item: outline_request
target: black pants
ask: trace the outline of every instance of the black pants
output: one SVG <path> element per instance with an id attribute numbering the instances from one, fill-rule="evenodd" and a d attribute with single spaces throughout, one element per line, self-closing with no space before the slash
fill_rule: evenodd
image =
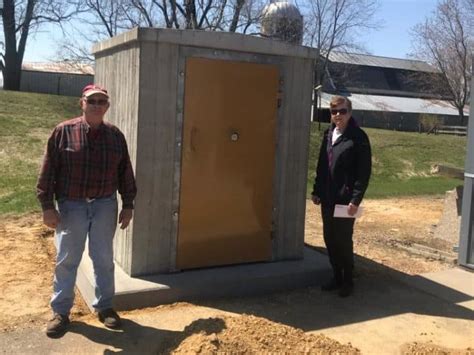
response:
<path id="1" fill-rule="evenodd" d="M 330 262 L 333 269 L 336 281 L 352 283 L 352 272 L 354 264 L 353 245 L 352 237 L 355 218 L 333 218 L 334 206 L 321 206 L 323 225 L 323 234 Z"/>

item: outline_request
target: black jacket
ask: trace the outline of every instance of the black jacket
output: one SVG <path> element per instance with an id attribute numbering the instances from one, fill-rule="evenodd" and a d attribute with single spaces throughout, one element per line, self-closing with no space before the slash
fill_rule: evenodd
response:
<path id="1" fill-rule="evenodd" d="M 332 135 L 334 124 L 324 132 L 324 137 L 321 146 L 316 172 L 316 176 L 312 194 L 320 198 L 322 205 L 346 204 L 352 203 L 358 206 L 361 202 L 368 185 L 371 173 L 371 149 L 369 140 L 365 132 L 360 128 L 352 117 L 351 117 L 344 132 L 333 145 L 331 145 Z M 332 157 L 330 165 L 329 157 Z"/>

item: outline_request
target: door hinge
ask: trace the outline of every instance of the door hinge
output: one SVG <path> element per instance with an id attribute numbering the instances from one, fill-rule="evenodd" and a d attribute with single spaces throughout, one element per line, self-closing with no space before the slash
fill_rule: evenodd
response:
<path id="1" fill-rule="evenodd" d="M 284 92 L 279 91 L 277 94 L 277 108 L 280 108 L 282 103 L 283 93 Z"/>

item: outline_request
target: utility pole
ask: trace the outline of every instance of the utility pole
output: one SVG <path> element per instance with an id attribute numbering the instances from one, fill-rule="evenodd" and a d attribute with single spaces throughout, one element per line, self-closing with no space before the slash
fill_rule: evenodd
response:
<path id="1" fill-rule="evenodd" d="M 314 87 L 313 91 L 315 96 L 316 101 L 316 105 L 313 105 L 313 110 L 317 111 L 315 112 L 313 112 L 313 118 L 315 115 L 318 122 L 318 130 L 321 130 L 321 96 L 322 84 L 321 84 Z"/>

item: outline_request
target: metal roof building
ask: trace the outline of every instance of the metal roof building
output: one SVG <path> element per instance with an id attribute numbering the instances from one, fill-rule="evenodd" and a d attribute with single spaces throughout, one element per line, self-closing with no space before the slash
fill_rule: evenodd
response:
<path id="1" fill-rule="evenodd" d="M 319 120 L 324 121 L 329 121 L 330 117 L 328 110 L 331 96 L 336 94 L 349 97 L 353 104 L 354 117 L 365 127 L 383 128 L 410 131 L 421 130 L 420 119 L 424 116 L 430 115 L 439 125 L 461 125 L 458 111 L 449 101 L 450 95 L 448 91 L 432 85 L 432 79 L 444 80 L 436 69 L 424 62 L 416 60 L 382 57 L 369 55 L 338 52 L 332 52 L 329 56 L 327 78 L 321 94 Z M 464 111 L 466 117 L 470 114 L 467 107 Z"/>
<path id="2" fill-rule="evenodd" d="M 374 111 L 396 112 L 407 113 L 422 113 L 438 115 L 458 115 L 457 110 L 445 100 L 430 99 L 406 97 L 390 96 L 374 95 L 352 94 L 349 97 L 352 102 L 353 110 Z M 321 99 L 321 107 L 324 108 L 329 109 L 329 103 L 332 96 L 331 94 L 323 93 Z M 467 116 L 469 112 L 466 107 L 464 111 Z"/>
<path id="3" fill-rule="evenodd" d="M 31 92 L 71 96 L 80 96 L 84 86 L 94 82 L 94 70 L 92 66 L 66 62 L 57 62 L 39 63 L 31 62 L 22 64 L 22 73 L 20 86 L 20 90 L 26 92 Z"/>
<path id="4" fill-rule="evenodd" d="M 339 63 L 359 65 L 380 67 L 398 69 L 410 70 L 428 72 L 437 72 L 436 69 L 425 62 L 417 60 L 393 58 L 369 55 L 332 51 L 329 56 L 329 61 L 335 63 Z"/>

